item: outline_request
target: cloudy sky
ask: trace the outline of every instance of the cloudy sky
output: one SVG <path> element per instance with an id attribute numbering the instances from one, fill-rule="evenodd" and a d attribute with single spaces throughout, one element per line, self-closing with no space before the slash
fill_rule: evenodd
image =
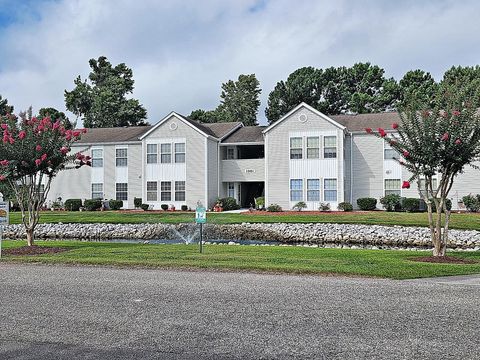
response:
<path id="1" fill-rule="evenodd" d="M 265 123 L 264 110 L 268 94 L 279 80 L 284 79 L 293 71 L 301 66 L 330 67 L 369 61 L 384 68 L 387 75 L 399 79 L 408 70 L 418 68 L 431 72 L 436 79 L 440 79 L 444 71 L 454 65 L 474 65 L 480 63 L 480 21 L 480 1 L 407 0 L 403 1 L 333 0 L 329 1 L 311 0 L 190 0 L 0 0 L 0 92 L 18 111 L 32 105 L 36 109 L 49 106 L 64 110 L 64 89 L 72 90 L 75 76 L 87 77 L 89 71 L 88 59 L 105 55 L 114 64 L 125 62 L 134 71 L 135 87 L 134 96 L 146 106 L 150 123 L 154 123 L 172 110 L 188 115 L 194 108 L 213 109 L 219 102 L 220 84 L 243 73 L 255 73 L 263 89 L 259 120 Z"/>

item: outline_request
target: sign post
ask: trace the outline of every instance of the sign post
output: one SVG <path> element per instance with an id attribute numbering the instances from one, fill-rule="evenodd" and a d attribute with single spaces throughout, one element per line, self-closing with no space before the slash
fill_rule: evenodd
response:
<path id="1" fill-rule="evenodd" d="M 3 232 L 5 224 L 6 225 L 8 225 L 9 221 L 9 203 L 7 202 L 0 202 L 0 257 L 1 259 L 2 249 Z"/>
<path id="2" fill-rule="evenodd" d="M 206 208 L 204 207 L 200 204 L 198 204 L 196 209 L 195 218 L 195 222 L 200 225 L 200 232 L 199 249 L 200 253 L 203 253 L 203 224 L 206 223 Z"/>

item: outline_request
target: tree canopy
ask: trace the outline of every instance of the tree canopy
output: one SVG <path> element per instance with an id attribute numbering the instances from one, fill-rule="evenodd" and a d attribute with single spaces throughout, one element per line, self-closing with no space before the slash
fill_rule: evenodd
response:
<path id="1" fill-rule="evenodd" d="M 260 103 L 259 96 L 261 92 L 259 81 L 256 78 L 255 74 L 246 75 L 240 74 L 237 81 L 230 80 L 221 86 L 222 90 L 220 97 L 221 99 L 219 106 L 214 110 L 205 111 L 200 109 L 192 111 L 190 118 L 203 122 L 222 122 L 241 121 L 247 126 L 257 125 L 257 116 Z"/>
<path id="2" fill-rule="evenodd" d="M 92 70 L 88 77 L 89 81 L 81 79 L 80 75 L 74 80 L 75 88 L 71 91 L 65 91 L 65 98 L 66 108 L 77 116 L 82 118 L 84 126 L 92 128 L 99 127 L 114 127 L 147 125 L 146 121 L 147 113 L 145 109 L 137 99 L 127 98 L 126 95 L 132 93 L 134 88 L 133 72 L 123 62 L 113 67 L 104 55 L 97 59 L 89 59 L 89 64 Z"/>
<path id="3" fill-rule="evenodd" d="M 8 105 L 8 101 L 7 99 L 3 99 L 1 95 L 0 96 L 0 116 L 5 116 L 5 115 L 13 113 L 15 107 Z"/>
<path id="4" fill-rule="evenodd" d="M 44 118 L 49 117 L 54 121 L 60 120 L 64 125 L 65 129 L 72 129 L 76 127 L 76 123 L 72 123 L 69 119 L 64 112 L 61 112 L 56 109 L 51 107 L 46 107 L 48 108 L 40 108 L 38 118 Z"/>

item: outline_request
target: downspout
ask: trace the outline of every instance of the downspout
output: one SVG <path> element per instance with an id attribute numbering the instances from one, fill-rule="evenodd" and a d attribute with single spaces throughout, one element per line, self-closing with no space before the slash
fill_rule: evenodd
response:
<path id="1" fill-rule="evenodd" d="M 350 179 L 350 204 L 354 205 L 353 204 L 353 133 L 351 133 L 350 136 Z"/>

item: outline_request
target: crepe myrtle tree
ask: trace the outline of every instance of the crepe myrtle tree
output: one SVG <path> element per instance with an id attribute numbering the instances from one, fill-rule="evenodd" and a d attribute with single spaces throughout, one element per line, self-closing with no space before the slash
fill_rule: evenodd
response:
<path id="1" fill-rule="evenodd" d="M 26 113 L 21 113 L 17 116 L 9 114 L 0 118 L 0 182 L 9 187 L 13 192 L 20 208 L 27 238 L 27 244 L 30 246 L 34 244 L 34 231 L 39 219 L 39 211 L 43 206 L 51 185 L 52 180 L 60 171 L 73 168 L 77 169 L 85 165 L 91 165 L 90 158 L 80 153 L 70 154 L 71 146 L 74 142 L 79 140 L 81 136 L 87 130 L 67 130 L 62 120 L 53 121 L 48 117 L 40 118 L 32 117 L 31 109 Z"/>
<path id="2" fill-rule="evenodd" d="M 397 160 L 412 175 L 407 181 L 403 181 L 402 188 L 410 188 L 411 181 L 417 181 L 419 195 L 426 203 L 433 250 L 433 256 L 445 256 L 448 239 L 448 232 L 450 211 L 447 207 L 446 200 L 457 175 L 463 172 L 464 168 L 468 165 L 477 167 L 472 163 L 480 157 L 480 117 L 469 93 L 460 89 L 446 88 L 440 94 L 443 105 L 422 110 L 418 105 L 412 105 L 400 112 L 401 122 L 392 124 L 395 134 L 388 134 L 384 129 L 378 128 L 376 132 L 369 128 L 364 130 L 369 133 L 381 138 L 401 155 Z M 437 178 L 437 185 L 433 180 Z"/>

